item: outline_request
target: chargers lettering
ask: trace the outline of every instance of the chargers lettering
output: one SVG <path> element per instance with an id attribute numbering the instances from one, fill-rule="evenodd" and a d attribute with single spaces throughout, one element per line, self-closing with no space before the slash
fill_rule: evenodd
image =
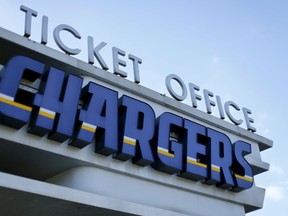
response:
<path id="1" fill-rule="evenodd" d="M 152 107 L 146 103 L 126 95 L 118 96 L 118 92 L 90 81 L 86 86 L 82 87 L 83 82 L 82 78 L 53 67 L 47 67 L 44 63 L 25 56 L 14 56 L 3 69 L 0 84 L 0 123 L 13 128 L 18 129 L 28 123 L 28 132 L 40 136 L 48 134 L 48 138 L 60 142 L 68 140 L 69 145 L 81 149 L 95 141 L 95 152 L 107 156 L 112 154 L 114 158 L 123 161 L 131 160 L 135 165 L 144 166 L 150 165 L 156 170 L 169 174 L 176 174 L 180 177 L 210 185 L 215 185 L 220 188 L 236 192 L 251 188 L 253 184 L 253 169 L 244 156 L 252 152 L 251 145 L 241 140 L 232 143 L 229 137 L 223 133 L 172 113 L 166 111 L 157 117 Z M 35 87 L 34 92 L 21 87 L 23 78 L 31 83 L 40 80 L 40 85 Z"/>

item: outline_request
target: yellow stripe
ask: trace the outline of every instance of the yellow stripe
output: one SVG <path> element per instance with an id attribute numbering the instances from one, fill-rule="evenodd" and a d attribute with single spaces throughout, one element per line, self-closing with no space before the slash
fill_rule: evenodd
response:
<path id="1" fill-rule="evenodd" d="M 168 152 L 158 148 L 157 151 L 159 153 L 167 156 L 170 157 L 174 158 L 174 155 Z"/>
<path id="2" fill-rule="evenodd" d="M 207 165 L 203 163 L 198 162 L 187 158 L 187 162 L 192 164 L 195 165 L 205 168 L 207 168 Z"/>
<path id="3" fill-rule="evenodd" d="M 39 110 L 39 114 L 43 116 L 48 118 L 53 119 L 55 118 L 55 114 L 53 114 L 46 112 L 42 110 Z"/>
<path id="4" fill-rule="evenodd" d="M 235 174 L 236 178 L 238 178 L 246 181 L 253 182 L 253 178 L 251 177 L 242 176 L 237 174 Z"/>
<path id="5" fill-rule="evenodd" d="M 126 138 L 124 138 L 123 141 L 124 143 L 134 146 L 136 146 L 136 141 L 131 140 Z"/>
<path id="6" fill-rule="evenodd" d="M 211 167 L 211 168 L 213 171 L 220 172 L 220 168 L 212 166 Z"/>
<path id="7" fill-rule="evenodd" d="M 93 133 L 96 131 L 96 128 L 88 127 L 90 126 L 84 125 L 83 122 L 81 128 L 85 130 L 89 131 Z"/>
<path id="8" fill-rule="evenodd" d="M 17 102 L 12 101 L 2 97 L 0 97 L 0 102 L 1 102 L 17 107 L 25 110 L 31 112 L 32 109 L 33 108 L 19 103 Z"/>

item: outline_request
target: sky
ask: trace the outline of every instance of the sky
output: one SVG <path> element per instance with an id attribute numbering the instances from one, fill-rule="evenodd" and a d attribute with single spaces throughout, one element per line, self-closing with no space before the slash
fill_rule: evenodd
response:
<path id="1" fill-rule="evenodd" d="M 232 100 L 240 106 L 249 108 L 252 112 L 251 116 L 255 122 L 253 126 L 257 129 L 256 133 L 274 141 L 274 147 L 261 153 L 263 161 L 270 163 L 270 171 L 256 176 L 256 184 L 267 189 L 263 209 L 247 214 L 251 216 L 267 216 L 274 215 L 283 216 L 287 214 L 288 192 L 288 150 L 286 139 L 288 130 L 287 113 L 288 101 L 285 97 L 288 93 L 288 1 L 284 0 L 243 0 L 239 1 L 235 0 L 153 0 L 148 1 L 116 0 L 86 0 L 82 1 L 70 0 L 57 1 L 53 0 L 0 0 L 0 26 L 23 36 L 25 15 L 20 9 L 20 5 L 24 5 L 38 11 L 38 16 L 32 20 L 31 39 L 40 42 L 41 24 L 41 19 L 44 14 L 49 17 L 47 46 L 59 50 L 53 39 L 53 29 L 60 24 L 67 24 L 72 26 L 80 33 L 82 38 L 78 40 L 67 34 L 63 36 L 71 47 L 78 47 L 83 51 L 75 57 L 87 62 L 87 36 L 93 36 L 95 45 L 103 41 L 108 44 L 100 51 L 112 72 L 112 59 L 111 48 L 114 46 L 123 50 L 128 54 L 132 54 L 142 59 L 140 67 L 140 84 L 163 94 L 169 95 L 165 85 L 165 78 L 170 74 L 177 74 L 184 82 L 188 89 L 189 82 L 198 85 L 201 90 L 206 89 L 221 97 L 223 101 Z M 128 74 L 127 79 L 134 81 L 131 63 L 126 56 L 128 64 L 126 70 Z M 182 102 L 191 105 L 189 96 Z M 212 114 L 218 116 L 217 110 L 213 110 Z M 198 107 L 205 112 L 203 104 Z"/>

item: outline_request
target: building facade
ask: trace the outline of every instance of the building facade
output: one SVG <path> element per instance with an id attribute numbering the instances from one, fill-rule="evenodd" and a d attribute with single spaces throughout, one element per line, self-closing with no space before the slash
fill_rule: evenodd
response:
<path id="1" fill-rule="evenodd" d="M 227 122 L 147 88 L 58 51 L 1 28 L 0 33 L 0 57 L 1 73 L 0 92 L 1 96 L 0 135 L 0 215 L 26 215 L 32 216 L 41 215 L 81 215 L 85 216 L 96 215 L 139 215 L 208 216 L 212 215 L 231 216 L 242 216 L 252 211 L 262 208 L 266 189 L 258 187 L 253 176 L 263 173 L 269 169 L 269 164 L 261 160 L 261 151 L 272 147 L 272 141 L 249 131 Z M 252 173 L 249 177 L 249 167 Z M 191 143 L 192 149 L 188 150 Z"/>

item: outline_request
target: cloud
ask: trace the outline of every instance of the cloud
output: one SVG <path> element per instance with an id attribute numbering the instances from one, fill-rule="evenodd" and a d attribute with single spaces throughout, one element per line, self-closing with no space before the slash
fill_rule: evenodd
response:
<path id="1" fill-rule="evenodd" d="M 272 164 L 270 164 L 270 169 L 271 173 L 273 173 L 279 176 L 283 176 L 285 173 L 284 169 L 281 167 L 275 164 L 270 163 Z"/>
<path id="2" fill-rule="evenodd" d="M 266 191 L 266 195 L 267 199 L 269 199 L 275 201 L 281 201 L 285 199 L 285 187 L 277 186 L 270 186 L 268 187 L 267 187 Z"/>
<path id="3" fill-rule="evenodd" d="M 218 64 L 220 60 L 220 57 L 216 56 L 214 56 L 211 61 L 212 64 Z"/>
<path id="4" fill-rule="evenodd" d="M 288 190 L 288 181 L 285 181 L 281 182 L 281 183 L 286 190 Z"/>
<path id="5" fill-rule="evenodd" d="M 272 201 L 282 201 L 287 198 L 285 195 L 288 191 L 288 182 L 286 176 L 287 176 L 286 173 L 287 173 L 285 169 L 286 164 L 285 163 L 282 167 L 274 163 L 271 163 L 270 166 L 270 171 L 275 178 L 279 180 L 278 183 L 274 183 L 274 184 L 267 187 L 266 188 L 266 198 Z"/>

